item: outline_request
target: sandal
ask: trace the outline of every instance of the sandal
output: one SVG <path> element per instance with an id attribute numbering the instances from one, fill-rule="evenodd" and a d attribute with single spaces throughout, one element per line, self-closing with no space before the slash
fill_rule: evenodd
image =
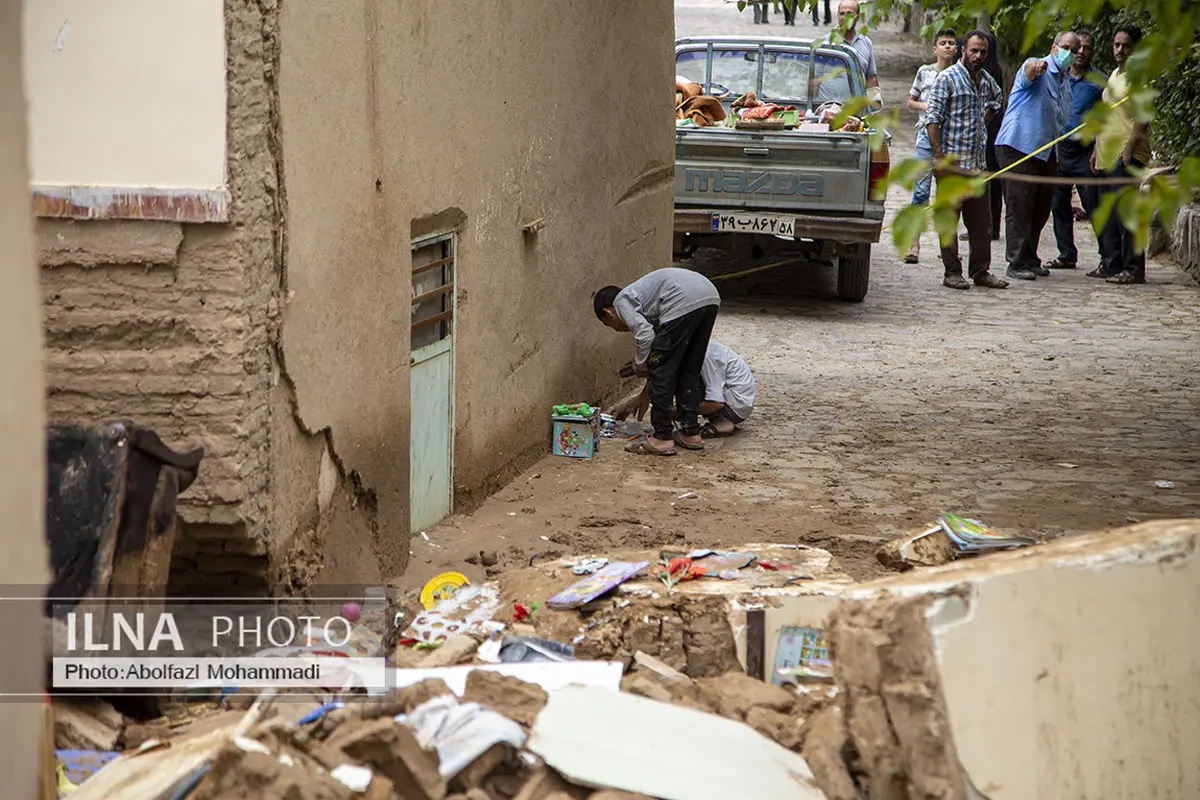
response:
<path id="1" fill-rule="evenodd" d="M 698 444 L 688 442 L 684 439 L 681 431 L 675 430 L 677 431 L 673 431 L 673 438 L 677 446 L 690 450 L 704 450 L 703 440 Z"/>
<path id="2" fill-rule="evenodd" d="M 1045 269 L 1075 269 L 1077 266 L 1076 262 L 1067 260 L 1060 258 L 1056 258 L 1044 264 Z"/>
<path id="3" fill-rule="evenodd" d="M 1116 284 L 1141 284 L 1145 283 L 1145 278 L 1136 275 L 1131 271 L 1124 271 L 1115 275 L 1106 277 L 1106 282 Z"/>
<path id="4" fill-rule="evenodd" d="M 662 456 L 675 456 L 677 451 L 673 448 L 669 450 L 661 450 L 649 444 L 647 436 L 644 435 L 633 438 L 625 447 L 625 451 L 636 454 Z"/>

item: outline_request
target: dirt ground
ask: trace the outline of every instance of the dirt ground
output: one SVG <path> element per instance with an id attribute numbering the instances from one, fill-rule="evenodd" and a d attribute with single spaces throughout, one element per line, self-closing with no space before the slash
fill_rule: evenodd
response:
<path id="1" fill-rule="evenodd" d="M 1080 270 L 1016 285 L 1005 292 L 943 289 L 933 234 L 926 234 L 921 264 L 904 266 L 889 244 L 874 249 L 870 295 L 859 305 L 835 300 L 831 267 L 799 265 L 718 284 L 724 299 L 714 336 L 746 357 L 758 380 L 758 407 L 739 433 L 702 451 L 664 459 L 625 454 L 617 440 L 606 440 L 592 461 L 546 457 L 472 513 L 455 516 L 411 539 L 412 560 L 401 586 L 418 586 L 437 572 L 455 568 L 478 580 L 485 572 L 558 555 L 670 544 L 712 545 L 770 541 L 821 546 L 833 552 L 848 573 L 859 580 L 883 573 L 873 554 L 880 540 L 922 527 L 943 510 L 974 516 L 1004 530 L 1052 538 L 1150 519 L 1195 516 L 1200 505 L 1200 404 L 1197 399 L 1200 338 L 1197 285 L 1172 263 L 1151 262 L 1146 286 L 1120 287 L 1089 279 Z M 795 28 L 785 28 L 779 16 L 763 27 L 721 0 L 676 0 L 677 36 L 712 33 L 812 36 L 813 26 L 805 14 Z M 927 49 L 891 28 L 873 33 L 885 102 L 900 104 Z M 687 265 L 715 276 L 754 265 L 705 250 Z M 898 157 L 912 154 L 911 114 L 893 142 Z M 1096 252 L 1091 230 L 1082 224 L 1075 229 L 1082 253 Z M 1053 234 L 1047 229 L 1040 252 L 1045 260 L 1054 256 Z M 888 200 L 891 215 L 908 200 L 896 189 Z M 1003 271 L 1003 243 L 997 243 L 992 260 Z"/>

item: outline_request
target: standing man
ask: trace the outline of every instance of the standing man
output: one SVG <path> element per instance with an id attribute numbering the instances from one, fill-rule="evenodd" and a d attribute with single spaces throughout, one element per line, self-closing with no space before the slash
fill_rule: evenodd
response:
<path id="1" fill-rule="evenodd" d="M 1093 185 L 1077 185 L 1065 184 L 1054 187 L 1052 204 L 1053 228 L 1058 248 L 1058 257 L 1043 266 L 1050 269 L 1076 268 L 1078 254 L 1074 236 L 1074 215 L 1072 207 L 1072 188 L 1077 189 L 1084 211 L 1090 219 L 1099 201 L 1099 188 Z M 1059 135 L 1065 134 L 1082 124 L 1085 115 L 1101 98 L 1101 86 L 1102 74 L 1091 68 L 1094 46 L 1094 36 L 1089 32 L 1078 32 L 1079 50 L 1068 74 L 1072 103 L 1072 112 Z M 1084 144 L 1077 135 L 1058 143 L 1059 176 L 1070 178 L 1092 178 L 1092 144 Z"/>
<path id="2" fill-rule="evenodd" d="M 797 6 L 799 0 L 782 0 L 782 12 L 784 16 L 785 25 L 791 26 L 795 26 L 795 18 Z"/>
<path id="3" fill-rule="evenodd" d="M 1048 57 L 1028 59 L 1018 71 L 1008 101 L 1008 107 L 996 142 L 999 165 L 1006 168 L 1030 154 L 1037 154 L 1010 170 L 1011 174 L 1049 177 L 1057 175 L 1058 166 L 1053 147 L 1037 152 L 1056 138 L 1071 114 L 1071 92 L 1066 76 L 1079 48 L 1078 38 L 1070 31 L 1058 34 Z M 1007 276 L 1029 281 L 1051 273 L 1041 265 L 1037 252 L 1040 235 L 1050 215 L 1053 196 L 1053 186 L 1007 179 L 1004 184 L 1005 202 Z"/>
<path id="4" fill-rule="evenodd" d="M 824 0 L 824 24 L 828 26 L 832 24 L 831 4 L 831 0 Z M 819 24 L 818 8 L 821 0 L 812 0 L 812 20 L 814 25 Z"/>
<path id="5" fill-rule="evenodd" d="M 769 24 L 769 5 L 772 0 L 754 0 L 753 5 L 754 20 L 755 24 Z"/>
<path id="6" fill-rule="evenodd" d="M 907 104 L 909 109 L 921 112 L 917 122 L 915 158 L 932 162 L 932 153 L 926 131 L 926 112 L 930 95 L 937 76 L 954 63 L 954 55 L 958 47 L 956 33 L 948 28 L 937 32 L 934 38 L 933 53 L 936 60 L 934 64 L 923 64 L 918 70 L 911 88 Z M 928 205 L 933 177 L 931 169 L 916 182 L 911 201 L 912 205 Z M 904 259 L 905 263 L 916 264 L 919 260 L 919 238 L 914 240 L 909 252 Z"/>
<path id="7" fill-rule="evenodd" d="M 709 280 L 697 272 L 676 268 L 664 268 L 649 273 L 623 289 L 607 285 L 594 294 L 594 310 L 598 319 L 612 330 L 632 333 L 636 342 L 636 352 L 632 364 L 633 373 L 647 376 L 654 434 L 634 440 L 626 450 L 649 455 L 674 455 L 677 446 L 694 450 L 704 449 L 697 417 L 703 396 L 702 369 L 720 303 L 719 292 Z M 678 409 L 681 433 L 674 434 L 671 412 L 673 403 Z"/>
<path id="8" fill-rule="evenodd" d="M 988 40 L 983 32 L 976 30 L 966 36 L 961 61 L 939 74 L 932 89 L 926 112 L 927 126 L 926 130 L 935 164 L 954 154 L 958 159 L 956 170 L 975 172 L 983 169 L 986 163 L 987 124 L 991 117 L 1001 106 L 1001 91 L 993 78 L 982 70 L 988 55 Z M 961 216 L 967 229 L 970 250 L 968 275 L 976 285 L 1000 289 L 1007 288 L 1009 283 L 990 274 L 991 247 L 989 186 L 983 195 L 965 200 L 955 217 Z M 941 246 L 944 275 L 943 286 L 956 289 L 970 289 L 970 283 L 963 277 L 957 237 L 952 237 L 949 243 Z"/>
<path id="9" fill-rule="evenodd" d="M 1145 284 L 1145 252 L 1136 252 L 1132 232 L 1125 228 L 1114 208 L 1100 235 L 1102 262 L 1099 268 L 1087 274 L 1093 277 L 1105 277 L 1108 283 L 1123 284 Z M 1099 172 L 1099 154 L 1121 145 L 1121 155 L 1115 167 L 1107 176 L 1114 178 L 1127 178 L 1131 176 L 1130 168 L 1141 170 L 1149 163 L 1151 155 L 1146 126 L 1133 118 L 1126 104 L 1113 109 L 1110 113 L 1120 124 L 1114 127 L 1106 126 L 1105 130 L 1114 132 L 1098 137 L 1092 157 L 1094 172 Z M 1104 103 L 1114 106 L 1128 96 L 1129 88 L 1126 70 L 1128 59 L 1134 47 L 1141 38 L 1141 31 L 1126 25 L 1115 32 L 1113 40 L 1113 55 L 1117 66 L 1111 74 L 1103 93 Z M 1119 191 L 1120 185 L 1110 185 L 1103 188 L 1104 193 Z"/>
<path id="10" fill-rule="evenodd" d="M 988 125 L 988 136 L 986 154 L 986 164 L 989 172 L 997 172 L 1000 168 L 996 152 L 996 139 L 1003 121 L 1004 112 L 1003 107 L 993 115 Z M 1000 226 L 1003 201 L 1003 177 L 990 182 L 991 214 L 991 235 L 993 242 L 1000 239 Z M 1000 87 L 1006 86 L 1003 71 L 998 56 L 998 43 L 994 35 L 988 31 L 989 55 L 983 69 L 991 75 Z M 1003 99 L 1003 89 L 1001 93 Z"/>
<path id="11" fill-rule="evenodd" d="M 838 7 L 839 26 L 844 38 L 845 45 L 854 51 L 865 76 L 868 97 L 872 103 L 882 105 L 882 98 L 879 86 L 875 54 L 872 41 L 868 36 L 857 34 L 857 24 L 860 14 L 860 8 L 857 0 L 841 0 Z"/>

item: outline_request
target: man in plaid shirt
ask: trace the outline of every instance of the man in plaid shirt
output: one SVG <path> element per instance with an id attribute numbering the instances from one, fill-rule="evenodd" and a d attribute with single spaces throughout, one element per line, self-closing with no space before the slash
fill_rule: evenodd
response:
<path id="1" fill-rule="evenodd" d="M 983 68 L 988 56 L 989 44 L 985 34 L 977 29 L 966 36 L 961 61 L 941 72 L 934 83 L 926 113 L 927 133 L 935 164 L 952 155 L 958 159 L 952 168 L 940 170 L 943 175 L 953 172 L 976 172 L 986 168 L 987 125 L 991 118 L 1002 106 L 1001 90 L 995 80 Z M 967 229 L 970 250 L 968 273 L 975 285 L 1001 289 L 1009 286 L 1008 282 L 991 274 L 991 223 L 990 186 L 982 196 L 965 200 L 959 212 Z M 957 236 L 940 249 L 945 271 L 943 284 L 949 288 L 970 289 L 970 283 L 963 276 Z"/>

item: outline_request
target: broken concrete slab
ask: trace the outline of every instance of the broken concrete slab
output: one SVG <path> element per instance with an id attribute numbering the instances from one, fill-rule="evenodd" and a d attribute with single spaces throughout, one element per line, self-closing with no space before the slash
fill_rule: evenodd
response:
<path id="1" fill-rule="evenodd" d="M 468 677 L 473 672 L 484 671 L 517 678 L 525 682 L 535 684 L 548 693 L 569 685 L 584 685 L 602 687 L 616 691 L 619 687 L 624 667 L 619 661 L 572 661 L 567 662 L 527 662 L 455 666 L 429 669 L 394 669 L 390 674 L 394 686 L 401 689 L 434 678 L 441 680 L 455 694 L 461 697 L 465 691 Z"/>
<path id="2" fill-rule="evenodd" d="M 71 794 L 72 800 L 133 800 L 137 798 L 166 796 L 167 791 L 186 779 L 211 760 L 232 740 L 237 726 L 228 726 L 197 737 L 172 743 L 171 747 L 125 754 L 111 762 Z"/>
<path id="3" fill-rule="evenodd" d="M 115 749 L 125 723 L 124 716 L 111 705 L 101 700 L 81 698 L 73 701 L 57 701 L 53 703 L 55 748 L 65 750 L 111 751 Z"/>
<path id="4" fill-rule="evenodd" d="M 879 580 L 848 591 L 829 628 L 837 679 L 849 735 L 871 782 L 871 797 L 934 796 L 950 800 L 982 795 L 994 800 L 1040 797 L 1142 798 L 1158 794 L 1175 797 L 1200 796 L 1200 764 L 1192 755 L 1200 744 L 1200 717 L 1193 712 L 1200 686 L 1195 680 L 1200 658 L 1200 617 L 1189 611 L 1200 606 L 1200 520 L 1168 520 L 1137 525 Z"/>
<path id="5" fill-rule="evenodd" d="M 743 670 L 748 670 L 749 660 L 748 612 L 754 609 L 763 609 L 763 622 L 762 662 L 764 670 L 763 678 L 770 683 L 778 660 L 780 638 L 785 628 L 806 627 L 823 630 L 831 613 L 836 609 L 845 585 L 813 584 L 808 583 L 769 593 L 731 600 L 729 618 L 733 630 L 739 663 Z"/>
<path id="6" fill-rule="evenodd" d="M 585 687 L 569 687 L 552 694 L 534 727 L 528 748 L 571 782 L 600 789 L 615 789 L 667 800 L 727 800 L 735 797 L 792 798 L 796 800 L 823 800 L 824 796 L 803 759 L 740 722 L 623 693 L 613 693 Z"/>
<path id="7" fill-rule="evenodd" d="M 343 735 L 335 735 L 327 744 L 339 747 L 351 760 L 371 767 L 389 779 L 400 796 L 423 800 L 440 800 L 448 794 L 446 781 L 439 771 L 439 759 L 437 753 L 422 748 L 411 730 L 389 718 L 384 718 L 355 728 Z"/>
<path id="8" fill-rule="evenodd" d="M 571 797 L 584 798 L 591 794 L 590 790 L 585 789 L 572 785 L 566 781 L 553 770 L 543 766 L 536 769 L 533 774 L 524 784 L 512 800 L 547 800 L 553 796 L 565 794 Z"/>
<path id="9" fill-rule="evenodd" d="M 545 704 L 547 697 L 545 690 L 533 683 L 528 683 L 517 678 L 490 671 L 476 670 L 467 675 L 463 699 L 491 709 L 526 727 L 531 727 Z"/>
<path id="10" fill-rule="evenodd" d="M 789 712 L 797 702 L 795 694 L 783 688 L 769 684 L 739 672 L 732 672 L 716 678 L 703 678 L 697 681 L 698 688 L 710 706 L 723 716 L 743 721 L 747 713 L 753 708 L 765 708 L 778 712 Z"/>
<path id="11" fill-rule="evenodd" d="M 892 569 L 903 571 L 918 566 L 937 566 L 949 563 L 959 557 L 960 553 L 940 525 L 900 538 L 887 541 L 876 551 L 876 558 L 882 565 Z"/>

